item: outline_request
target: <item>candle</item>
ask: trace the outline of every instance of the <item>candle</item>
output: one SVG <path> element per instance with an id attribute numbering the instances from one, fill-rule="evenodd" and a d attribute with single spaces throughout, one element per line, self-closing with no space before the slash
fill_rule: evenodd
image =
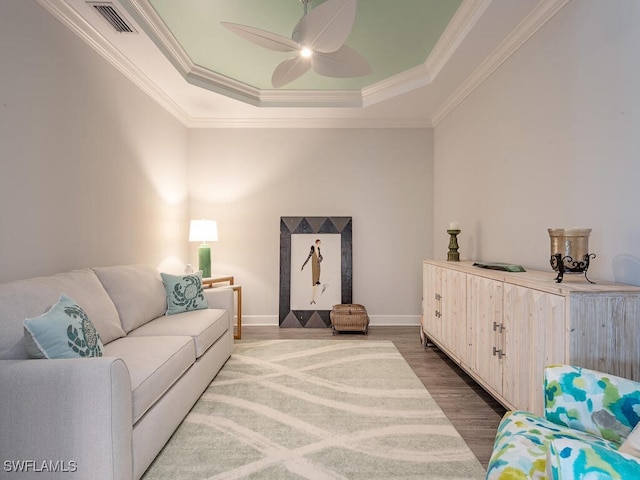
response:
<path id="1" fill-rule="evenodd" d="M 455 221 L 449 223 L 449 230 L 458 230 L 460 229 L 460 225 L 459 222 Z"/>

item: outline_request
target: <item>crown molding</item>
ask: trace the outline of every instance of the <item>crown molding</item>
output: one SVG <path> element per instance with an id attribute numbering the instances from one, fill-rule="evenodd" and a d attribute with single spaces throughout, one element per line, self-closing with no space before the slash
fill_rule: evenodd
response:
<path id="1" fill-rule="evenodd" d="M 260 90 L 217 73 L 195 64 L 192 64 L 191 68 L 182 75 L 188 83 L 213 92 L 256 106 L 261 106 L 260 99 Z"/>
<path id="2" fill-rule="evenodd" d="M 431 119 L 431 124 L 435 127 L 440 123 L 467 97 L 494 72 L 546 23 L 571 0 L 541 0 L 536 6 L 518 25 L 507 37 L 480 65 L 446 101 L 436 111 Z"/>
<path id="3" fill-rule="evenodd" d="M 492 0 L 464 0 L 447 26 L 425 62 L 424 66 L 432 80 L 437 76 L 478 21 L 492 2 Z"/>
<path id="4" fill-rule="evenodd" d="M 326 118 L 293 118 L 238 118 L 234 119 L 226 118 L 212 119 L 214 118 L 192 119 L 185 125 L 190 128 L 229 128 L 236 129 L 243 128 L 260 129 L 264 128 L 275 129 L 283 128 L 288 129 L 390 129 L 398 128 L 407 129 L 419 129 L 431 127 L 430 121 L 425 118 L 390 118 L 386 119 L 372 118 L 340 118 L 336 117 Z"/>
<path id="5" fill-rule="evenodd" d="M 155 10 L 147 0 L 120 0 L 123 5 L 186 80 L 195 85 L 259 107 L 361 107 L 375 104 L 429 84 L 440 71 L 490 4 L 492 0 L 464 0 L 424 64 L 420 65 L 360 90 L 338 91 L 328 92 L 317 90 L 261 90 L 194 64 Z"/>
<path id="6" fill-rule="evenodd" d="M 424 63 L 370 86 L 366 87 L 362 90 L 362 102 L 364 106 L 371 105 L 428 85 L 433 81 L 480 18 L 492 0 L 464 0 L 458 9 Z"/>
<path id="7" fill-rule="evenodd" d="M 325 91 L 315 90 L 291 90 L 285 91 L 272 89 L 274 90 L 261 90 L 260 95 L 261 105 L 267 106 L 282 107 L 291 106 L 292 102 L 295 106 L 310 107 L 362 107 L 362 96 L 360 90 L 329 90 Z"/>
<path id="8" fill-rule="evenodd" d="M 362 96 L 360 90 L 338 91 L 304 90 L 263 90 L 210 70 L 194 63 L 166 26 L 148 0 L 120 0 L 128 12 L 134 16 L 143 29 L 179 72 L 188 82 L 199 87 L 260 107 L 362 107 Z"/>
<path id="9" fill-rule="evenodd" d="M 236 99 L 255 106 L 264 107 L 362 107 L 362 97 L 359 90 L 279 90 L 275 89 L 263 90 L 252 87 L 197 65 L 194 65 L 185 77 L 189 83 Z"/>
<path id="10" fill-rule="evenodd" d="M 424 64 L 420 65 L 372 85 L 362 89 L 361 97 L 363 106 L 369 106 L 408 92 L 426 85 L 432 82 L 432 78 Z"/>
<path id="11" fill-rule="evenodd" d="M 147 76 L 123 55 L 109 42 L 65 0 L 36 0 L 39 4 L 74 33 L 144 92 L 182 123 L 186 124 L 189 120 L 189 115 L 167 95 Z"/>
<path id="12" fill-rule="evenodd" d="M 180 73 L 184 76 L 193 68 L 194 64 L 191 59 L 161 19 L 155 10 L 147 0 L 142 2 L 135 0 L 121 0 L 120 2 L 130 15 L 134 17 L 138 24 L 142 25 L 153 42 L 164 52 L 166 56 Z"/>
<path id="13" fill-rule="evenodd" d="M 260 90 L 195 64 L 174 36 L 149 2 L 145 0 L 120 0 L 127 12 L 131 15 L 147 34 L 151 40 L 163 53 L 168 60 L 185 79 L 185 80 L 193 85 L 236 99 L 255 106 L 260 106 Z"/>
<path id="14" fill-rule="evenodd" d="M 89 23 L 65 0 L 37 0 L 39 4 L 105 59 L 144 92 L 188 128 L 426 128 L 430 126 L 427 119 L 377 119 L 355 118 L 195 118 L 189 115 L 161 90 L 155 85 L 153 81 L 124 56 Z M 300 91 L 290 94 L 300 97 L 296 100 L 301 103 L 313 103 L 313 97 L 324 106 L 330 103 L 343 105 L 348 102 L 355 105 L 361 103 L 359 91 L 321 92 Z M 286 104 L 281 98 L 282 91 L 261 91 L 262 101 L 271 105 Z M 182 65 L 192 69 L 198 74 L 188 80 L 196 83 L 199 75 L 207 75 L 212 72 L 202 73 L 197 66 L 189 67 L 189 62 L 183 61 Z M 249 91 L 249 95 L 258 95 L 258 92 Z"/>
<path id="15" fill-rule="evenodd" d="M 193 118 L 150 78 L 124 55 L 73 7 L 73 0 L 36 0 L 39 4 L 184 125 L 193 128 L 429 128 L 437 125 L 525 42 L 571 0 L 541 0 L 534 9 L 450 97 L 438 109 L 430 119 L 416 118 L 399 118 L 375 119 L 359 117 L 333 118 L 300 118 L 280 116 L 276 118 Z M 129 16 L 145 19 L 146 28 L 152 28 L 155 36 L 169 39 L 160 47 L 175 68 L 190 83 L 256 106 L 279 107 L 365 107 L 429 84 L 438 74 L 490 4 L 492 0 L 464 0 L 425 63 L 361 90 L 330 91 L 290 90 L 260 90 L 215 73 L 193 63 L 161 21 L 151 21 L 157 14 L 146 0 L 120 0 Z M 215 83 L 218 89 L 212 88 Z"/>
<path id="16" fill-rule="evenodd" d="M 363 103 L 360 90 L 279 90 L 273 89 L 263 90 L 252 87 L 197 65 L 194 65 L 192 69 L 185 75 L 185 79 L 191 84 L 244 102 L 257 107 L 361 107 Z"/>

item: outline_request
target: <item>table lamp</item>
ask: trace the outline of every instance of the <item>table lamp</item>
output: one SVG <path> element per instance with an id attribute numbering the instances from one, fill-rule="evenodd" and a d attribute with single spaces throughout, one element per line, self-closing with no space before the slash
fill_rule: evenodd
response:
<path id="1" fill-rule="evenodd" d="M 201 241 L 202 243 L 199 247 L 199 268 L 202 272 L 203 278 L 211 277 L 211 261 L 210 246 L 205 242 L 210 241 L 218 241 L 217 225 L 216 221 L 203 219 L 201 220 L 191 220 L 189 236 L 189 241 Z"/>

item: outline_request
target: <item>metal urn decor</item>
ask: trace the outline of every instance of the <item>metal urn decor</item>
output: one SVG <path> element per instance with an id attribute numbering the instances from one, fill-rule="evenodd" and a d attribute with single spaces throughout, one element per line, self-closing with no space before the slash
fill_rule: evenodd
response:
<path id="1" fill-rule="evenodd" d="M 594 253 L 589 253 L 588 244 L 589 236 L 591 232 L 591 228 L 574 228 L 566 229 L 559 228 L 555 229 L 548 229 L 550 240 L 551 253 L 550 262 L 551 266 L 558 274 L 556 278 L 557 283 L 562 282 L 565 273 L 584 273 L 585 278 L 588 282 L 593 283 L 587 276 L 590 260 L 596 257 Z"/>

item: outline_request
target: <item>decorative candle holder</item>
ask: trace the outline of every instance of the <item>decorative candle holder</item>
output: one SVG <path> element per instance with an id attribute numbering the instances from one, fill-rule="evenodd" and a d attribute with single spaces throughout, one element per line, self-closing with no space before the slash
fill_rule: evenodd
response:
<path id="1" fill-rule="evenodd" d="M 555 279 L 557 283 L 561 283 L 565 273 L 584 273 L 585 279 L 590 283 L 596 283 L 587 278 L 587 273 L 591 259 L 597 256 L 592 253 L 588 253 L 588 238 L 592 229 L 577 229 L 548 229 L 551 242 L 551 253 L 550 262 L 551 266 L 558 274 Z"/>
<path id="2" fill-rule="evenodd" d="M 458 229 L 454 230 L 447 230 L 447 232 L 450 236 L 449 244 L 448 246 L 449 250 L 447 256 L 447 261 L 460 261 L 458 250 L 459 246 L 457 240 L 457 235 L 462 231 Z"/>

